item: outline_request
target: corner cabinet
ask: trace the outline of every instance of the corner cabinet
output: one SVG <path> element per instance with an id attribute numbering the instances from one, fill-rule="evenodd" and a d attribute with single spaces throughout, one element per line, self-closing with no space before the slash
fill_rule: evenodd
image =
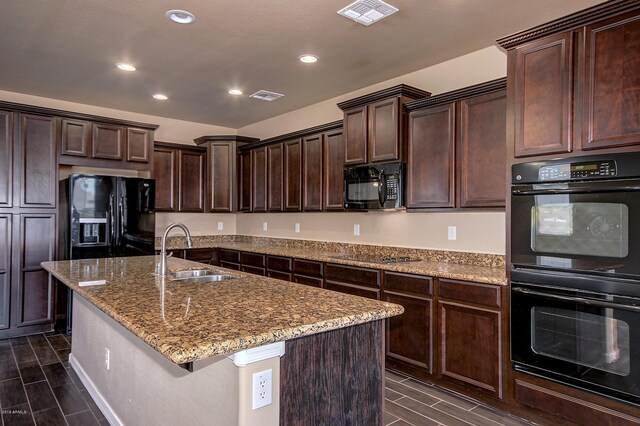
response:
<path id="1" fill-rule="evenodd" d="M 559 20 L 553 25 L 544 25 L 500 39 L 498 43 L 507 50 L 509 85 L 509 108 L 513 113 L 508 120 L 510 155 L 514 158 L 541 157 L 561 154 L 588 155 L 591 150 L 606 149 L 610 152 L 638 150 L 640 143 L 640 106 L 637 95 L 640 85 L 640 48 L 640 5 L 634 2 L 606 2 L 602 4 Z"/>
<path id="2" fill-rule="evenodd" d="M 504 207 L 506 192 L 506 127 L 506 79 L 500 79 L 405 104 L 405 108 L 409 113 L 406 205 L 409 209 L 425 208 L 480 207 Z"/>
<path id="3" fill-rule="evenodd" d="M 339 103 L 338 107 L 343 110 L 344 120 L 344 166 L 389 161 L 406 161 L 406 114 L 402 108 L 403 103 L 430 96 L 430 93 L 407 85 L 399 85 L 384 90 Z"/>

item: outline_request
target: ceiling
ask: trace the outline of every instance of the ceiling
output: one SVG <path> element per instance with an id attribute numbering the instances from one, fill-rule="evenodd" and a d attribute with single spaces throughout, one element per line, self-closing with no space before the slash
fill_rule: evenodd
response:
<path id="1" fill-rule="evenodd" d="M 54 0 L 14 0 L 3 2 L 0 18 L 0 89 L 116 109 L 234 128 L 238 128 L 429 66 L 494 44 L 495 39 L 540 24 L 601 2 L 596 0 L 386 0 L 401 11 L 367 28 L 335 13 L 353 0 Z M 185 9 L 196 15 L 196 22 L 190 25 L 180 25 L 169 21 L 164 14 L 169 9 Z M 286 96 L 271 103 L 245 96 L 262 89 L 282 93 Z M 313 53 L 321 58 L 312 66 L 296 60 L 302 53 Z M 138 68 L 137 72 L 127 73 L 115 68 L 117 62 L 130 62 Z M 246 95 L 235 97 L 226 92 L 233 87 L 241 88 Z M 165 93 L 170 99 L 161 102 L 152 98 L 153 93 Z"/>

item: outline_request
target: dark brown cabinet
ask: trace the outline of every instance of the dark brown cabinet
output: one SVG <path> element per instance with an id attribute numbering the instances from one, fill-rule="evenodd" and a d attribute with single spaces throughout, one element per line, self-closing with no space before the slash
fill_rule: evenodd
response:
<path id="1" fill-rule="evenodd" d="M 547 154 L 556 154 L 570 152 L 572 148 L 571 132 L 572 104 L 572 87 L 573 53 L 571 33 L 561 33 L 550 36 L 516 48 L 514 56 L 516 77 L 514 86 L 515 98 L 519 100 L 515 106 L 515 157 Z"/>
<path id="2" fill-rule="evenodd" d="M 268 191 L 267 184 L 268 180 L 267 173 L 267 147 L 262 147 L 251 150 L 251 182 L 252 192 L 251 211 L 256 212 L 267 212 L 267 199 Z"/>
<path id="3" fill-rule="evenodd" d="M 25 208 L 55 208 L 57 204 L 57 189 L 58 185 L 56 156 L 57 134 L 57 121 L 55 117 L 44 116 L 29 114 L 18 114 L 16 130 L 17 134 L 14 150 L 15 161 L 14 166 L 14 206 L 19 206 Z"/>
<path id="4" fill-rule="evenodd" d="M 376 162 L 399 160 L 406 161 L 406 113 L 402 110 L 401 105 L 406 102 L 430 96 L 430 93 L 407 85 L 400 85 L 337 104 L 343 110 L 344 122 L 344 165 L 355 165 Z"/>
<path id="5" fill-rule="evenodd" d="M 119 160 L 123 160 L 123 148 L 125 137 L 125 128 L 121 126 L 97 123 L 93 125 L 92 150 L 92 157 L 98 159 Z"/>
<path id="6" fill-rule="evenodd" d="M 324 134 L 317 134 L 303 138 L 303 211 L 321 211 L 323 207 L 322 202 L 323 195 L 322 188 L 323 179 L 322 178 L 323 169 L 322 165 L 323 155 L 323 144 Z"/>
<path id="7" fill-rule="evenodd" d="M 302 142 L 299 138 L 295 140 L 289 141 L 283 143 L 284 155 L 284 174 L 283 178 L 284 194 L 284 210 L 289 211 L 302 211 Z"/>
<path id="8" fill-rule="evenodd" d="M 190 249 L 185 249 L 182 257 L 189 260 L 210 265 L 219 265 L 218 250 L 214 248 L 194 248 Z"/>
<path id="9" fill-rule="evenodd" d="M 270 277 L 287 281 L 292 281 L 292 259 L 288 257 L 276 256 L 270 255 L 266 255 L 266 275 Z"/>
<path id="10" fill-rule="evenodd" d="M 322 262 L 299 259 L 293 259 L 293 273 L 294 271 L 293 280 L 294 282 L 320 288 L 323 286 L 324 267 Z"/>
<path id="11" fill-rule="evenodd" d="M 326 264 L 324 274 L 324 288 L 344 293 L 380 300 L 380 271 L 378 270 L 334 264 Z"/>
<path id="12" fill-rule="evenodd" d="M 70 156 L 88 157 L 90 153 L 92 132 L 92 124 L 88 121 L 69 119 L 61 119 L 61 155 Z"/>
<path id="13" fill-rule="evenodd" d="M 505 206 L 506 184 L 506 79 L 499 79 L 414 102 L 404 105 L 409 112 L 409 124 L 406 201 L 407 208 L 488 207 L 501 207 Z"/>
<path id="14" fill-rule="evenodd" d="M 251 211 L 252 200 L 251 157 L 251 151 L 246 151 L 238 154 L 238 171 L 237 175 L 238 179 L 238 211 Z"/>
<path id="15" fill-rule="evenodd" d="M 156 181 L 156 211 L 199 212 L 205 212 L 206 150 L 201 147 L 183 147 L 178 144 L 172 144 L 160 142 L 156 142 L 153 152 L 154 168 L 152 176 Z"/>
<path id="16" fill-rule="evenodd" d="M 224 249 L 219 249 L 219 256 L 220 266 L 230 269 L 236 270 L 240 270 L 240 252 L 236 250 Z"/>
<path id="17" fill-rule="evenodd" d="M 268 196 L 267 203 L 267 207 L 268 211 L 283 211 L 283 144 L 276 144 L 267 146 L 267 175 L 268 185 L 267 192 Z"/>
<path id="18" fill-rule="evenodd" d="M 0 214 L 0 246 L 2 249 L 0 252 L 0 330 L 4 330 L 10 328 L 11 284 L 11 264 L 12 242 L 12 214 Z"/>
<path id="19" fill-rule="evenodd" d="M 384 300 L 404 306 L 404 314 L 387 319 L 387 335 L 386 348 L 387 364 L 392 368 L 397 368 L 414 374 L 416 369 L 425 375 L 432 374 L 433 352 L 433 279 L 428 277 L 384 271 Z"/>
<path id="20" fill-rule="evenodd" d="M 445 379 L 471 386 L 498 398 L 502 398 L 502 304 L 501 287 L 469 282 L 439 279 L 438 319 L 440 338 L 440 374 Z"/>
<path id="21" fill-rule="evenodd" d="M 343 134 L 341 129 L 330 131 L 324 133 L 324 142 L 322 160 L 323 158 L 323 206 L 325 211 L 335 210 L 339 211 L 344 210 L 344 157 Z"/>
<path id="22" fill-rule="evenodd" d="M 133 128 L 126 128 L 126 161 L 130 162 L 147 163 L 151 162 L 151 155 L 153 139 L 152 138 L 153 136 L 149 130 Z"/>
<path id="23" fill-rule="evenodd" d="M 13 156 L 13 113 L 9 111 L 0 111 L 0 208 L 7 208 L 12 206 L 13 176 L 13 166 L 12 162 Z"/>
<path id="24" fill-rule="evenodd" d="M 582 149 L 586 150 L 600 148 L 614 147 L 640 144 L 640 102 L 638 94 L 640 89 L 640 16 L 637 12 L 590 25 L 585 28 L 585 51 L 583 69 L 584 81 L 582 91 L 584 100 L 582 105 L 583 121 Z"/>

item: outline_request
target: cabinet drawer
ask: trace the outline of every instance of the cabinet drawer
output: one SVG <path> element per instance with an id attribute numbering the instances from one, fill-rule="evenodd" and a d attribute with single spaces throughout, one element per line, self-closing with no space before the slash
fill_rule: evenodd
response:
<path id="1" fill-rule="evenodd" d="M 292 280 L 296 283 L 298 283 L 315 287 L 320 288 L 322 287 L 322 278 L 316 278 L 298 275 L 294 275 Z"/>
<path id="2" fill-rule="evenodd" d="M 314 277 L 323 277 L 323 266 L 322 262 L 313 261 L 297 259 L 293 259 L 293 270 L 296 274 Z"/>
<path id="3" fill-rule="evenodd" d="M 429 277 L 398 273 L 384 272 L 384 287 L 385 291 L 393 292 L 415 296 L 432 296 L 433 292 L 433 278 Z"/>
<path id="4" fill-rule="evenodd" d="M 240 252 L 235 250 L 220 249 L 219 251 L 219 255 L 220 261 L 236 263 L 240 263 Z"/>
<path id="5" fill-rule="evenodd" d="M 220 265 L 221 267 L 230 269 L 235 270 L 240 270 L 240 265 L 236 263 L 227 262 L 223 261 L 220 261 Z"/>
<path id="6" fill-rule="evenodd" d="M 267 269 L 274 271 L 291 272 L 292 270 L 292 259 L 287 257 L 273 256 L 267 256 L 266 261 Z"/>
<path id="7" fill-rule="evenodd" d="M 215 249 L 207 248 L 200 248 L 196 249 L 185 249 L 185 259 L 203 263 L 211 264 L 214 259 L 214 253 Z"/>
<path id="8" fill-rule="evenodd" d="M 254 253 L 242 252 L 240 256 L 241 262 L 239 262 L 243 265 L 247 265 L 262 268 L 264 268 L 265 264 L 265 255 Z"/>
<path id="9" fill-rule="evenodd" d="M 279 271 L 267 270 L 267 271 L 266 275 L 269 277 L 287 281 L 291 281 L 292 279 L 292 274 L 290 273 L 283 272 Z"/>
<path id="10" fill-rule="evenodd" d="M 336 281 L 342 283 L 359 285 L 376 288 L 380 288 L 380 271 L 371 269 L 339 265 L 335 264 L 326 264 L 325 279 L 328 281 Z"/>
<path id="11" fill-rule="evenodd" d="M 240 268 L 241 271 L 257 275 L 261 275 L 264 276 L 265 274 L 265 269 L 263 268 L 242 265 Z"/>
<path id="12" fill-rule="evenodd" d="M 445 280 L 439 279 L 439 297 L 442 299 L 447 299 L 478 304 L 496 308 L 501 308 L 501 288 L 495 285 L 475 283 L 471 282 L 455 281 Z"/>
<path id="13" fill-rule="evenodd" d="M 380 291 L 365 287 L 354 285 L 338 283 L 329 281 L 325 281 L 325 287 L 326 289 L 349 294 L 363 297 L 378 300 L 380 300 Z"/>

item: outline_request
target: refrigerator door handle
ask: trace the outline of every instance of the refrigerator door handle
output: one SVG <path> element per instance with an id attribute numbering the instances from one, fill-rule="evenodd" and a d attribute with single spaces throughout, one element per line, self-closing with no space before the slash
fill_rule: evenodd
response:
<path id="1" fill-rule="evenodd" d="M 113 246 L 115 242 L 114 240 L 115 238 L 115 228 L 116 226 L 114 212 L 114 198 L 112 193 L 109 198 L 109 214 L 110 222 L 109 226 L 110 228 L 110 245 Z"/>
<path id="2" fill-rule="evenodd" d="M 121 244 L 122 239 L 124 235 L 124 197 L 121 196 L 119 206 L 119 219 L 120 227 L 119 244 Z"/>

